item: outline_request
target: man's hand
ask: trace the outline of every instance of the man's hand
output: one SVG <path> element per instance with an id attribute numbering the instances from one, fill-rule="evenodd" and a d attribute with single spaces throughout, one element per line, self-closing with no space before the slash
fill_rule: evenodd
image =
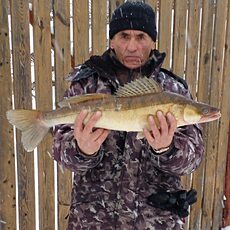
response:
<path id="1" fill-rule="evenodd" d="M 100 148 L 101 144 L 104 142 L 107 137 L 109 133 L 109 131 L 105 129 L 94 129 L 95 123 L 99 120 L 101 116 L 101 112 L 99 111 L 98 111 L 92 115 L 88 122 L 84 125 L 84 119 L 87 117 L 88 113 L 87 111 L 83 110 L 77 117 L 75 121 L 74 128 L 74 136 L 77 141 L 79 147 L 81 151 L 87 155 L 92 155 L 97 152 Z"/>
<path id="2" fill-rule="evenodd" d="M 165 117 L 162 112 L 158 110 L 157 115 L 157 117 L 159 121 L 159 127 L 157 127 L 157 125 L 154 120 L 153 116 L 149 115 L 148 120 L 151 131 L 144 129 L 144 134 L 149 144 L 153 149 L 157 150 L 168 147 L 171 143 L 173 139 L 173 137 L 177 127 L 177 122 L 175 118 L 171 113 L 167 113 Z"/>

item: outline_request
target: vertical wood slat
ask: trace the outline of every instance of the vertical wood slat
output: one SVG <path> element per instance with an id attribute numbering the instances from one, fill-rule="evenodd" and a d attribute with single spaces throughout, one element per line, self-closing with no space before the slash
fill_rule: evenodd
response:
<path id="1" fill-rule="evenodd" d="M 16 229 L 16 197 L 15 174 L 15 162 L 13 134 L 13 128 L 8 122 L 6 118 L 6 111 L 12 108 L 12 85 L 10 65 L 10 56 L 9 37 L 8 14 L 8 1 L 4 0 L 0 0 L 0 106 L 0 122 L 1 126 L 0 131 L 0 163 L 1 161 L 0 173 L 0 229 Z"/>
<path id="2" fill-rule="evenodd" d="M 93 55 L 97 55 L 101 54 L 105 51 L 106 47 L 106 41 L 107 43 L 106 37 L 107 37 L 106 33 L 107 13 L 107 1 L 105 0 L 99 0 L 101 1 L 96 0 L 92 0 L 92 46 L 92 53 Z"/>
<path id="3" fill-rule="evenodd" d="M 172 11 L 174 3 L 174 0 L 160 0 L 159 8 L 160 6 L 159 13 L 159 37 L 158 35 L 159 51 L 162 52 L 166 52 L 166 56 L 165 60 L 163 64 L 163 67 L 167 69 L 170 69 L 170 65 L 171 47 L 171 29 Z"/>
<path id="4" fill-rule="evenodd" d="M 230 178 L 230 123 L 229 121 L 228 132 L 228 139 L 227 156 L 226 172 L 225 179 L 225 188 L 224 192 L 226 199 L 224 202 L 223 219 L 223 227 L 225 227 L 230 226 L 230 186 L 229 182 Z"/>
<path id="5" fill-rule="evenodd" d="M 229 96 L 230 90 L 229 91 L 230 86 L 230 82 L 229 78 L 230 68 L 229 62 L 230 58 L 230 5 L 228 2 L 228 10 L 227 25 L 226 38 L 224 50 L 225 51 L 224 60 L 224 73 L 223 90 L 222 111 L 222 120 L 220 128 L 220 133 L 221 133 L 220 137 L 222 141 L 219 142 L 219 148 L 223 153 L 227 152 L 228 160 L 226 165 L 225 190 L 225 195 L 227 199 L 225 203 L 224 216 L 223 223 L 223 227 L 230 226 L 230 186 L 229 182 L 230 174 L 230 119 L 229 102 L 230 94 Z M 220 180 L 215 186 L 219 187 L 223 186 L 221 182 Z M 228 146 L 224 147 L 224 143 L 228 143 Z M 222 161 L 218 158 L 218 161 L 221 165 Z M 215 200 L 214 209 L 216 206 L 216 202 Z M 227 135 L 229 139 L 226 141 L 227 137 Z M 228 127 L 228 130 L 225 129 Z"/>
<path id="6" fill-rule="evenodd" d="M 50 10 L 51 2 L 47 1 L 33 0 L 34 24 L 34 40 L 35 74 L 35 80 L 36 108 L 40 110 L 52 110 L 52 85 L 51 62 L 51 44 L 50 21 Z M 54 164 L 53 160 L 48 156 L 51 151 L 51 147 L 52 143 L 51 134 L 49 133 L 43 140 L 38 149 L 38 161 L 39 203 L 39 218 L 40 228 L 45 229 L 53 229 L 54 223 L 55 223 L 54 218 L 54 183 L 52 183 L 54 180 Z"/>
<path id="7" fill-rule="evenodd" d="M 214 195 L 219 193 L 215 187 L 215 181 L 217 177 L 219 179 L 218 171 L 216 171 L 216 163 L 218 152 L 218 141 L 219 119 L 218 121 L 212 122 L 208 124 L 207 134 L 206 163 L 205 171 L 204 190 L 203 197 L 208 197 L 208 199 L 204 199 L 203 202 L 202 224 L 201 229 L 213 229 L 212 227 L 214 223 L 212 214 L 216 212 L 213 209 Z M 227 0 L 217 1 L 216 4 L 215 26 L 213 43 L 212 60 L 211 67 L 210 90 L 211 88 L 209 103 L 215 106 L 220 108 L 221 94 L 222 90 L 223 68 L 223 50 L 225 38 L 225 22 L 227 10 Z M 224 179 L 224 176 L 221 177 Z"/>
<path id="8" fill-rule="evenodd" d="M 156 14 L 158 6 L 158 1 L 160 0 L 145 0 L 145 3 L 151 6 L 153 9 L 155 13 Z"/>
<path id="9" fill-rule="evenodd" d="M 227 11 L 227 16 L 226 39 L 222 44 L 224 48 L 224 63 L 222 84 L 221 97 L 221 107 L 222 117 L 220 123 L 218 149 L 217 154 L 218 152 L 216 170 L 217 175 L 215 183 L 215 194 L 213 208 L 213 230 L 217 229 L 221 226 L 222 216 L 222 201 L 224 193 L 223 191 L 224 187 L 224 178 L 229 185 L 229 178 L 225 178 L 225 165 L 228 166 L 226 161 L 228 150 L 229 152 L 228 145 L 229 128 L 230 120 L 230 108 L 229 103 L 230 93 L 229 88 L 230 90 L 230 82 L 229 78 L 230 72 L 230 64 L 229 66 L 230 55 L 230 5 L 229 1 L 223 2 L 223 4 L 228 4 Z M 222 40 L 222 35 L 220 29 L 217 33 L 217 39 L 220 35 Z M 224 14 L 226 9 L 221 7 L 220 10 L 219 11 L 221 14 L 221 8 L 222 8 Z M 226 194 L 229 200 L 230 194 Z M 219 1 L 218 4 L 222 4 Z M 216 28 L 218 29 L 218 25 Z"/>
<path id="10" fill-rule="evenodd" d="M 30 51 L 29 47 L 30 41 L 29 33 L 28 8 L 28 1 L 22 0 L 17 1 L 11 1 L 11 12 L 12 44 L 13 55 L 14 89 L 14 94 L 15 108 L 21 108 L 30 109 L 32 105 L 31 100 L 31 88 Z M 29 154 L 25 152 L 21 144 L 21 132 L 17 130 L 16 135 L 17 162 L 18 186 L 18 199 L 19 221 L 19 229 L 35 229 L 35 207 L 34 200 L 35 202 L 34 189 L 34 157 L 32 153 Z"/>
<path id="11" fill-rule="evenodd" d="M 200 0 L 196 0 L 194 1 L 189 1 L 188 12 L 188 27 L 187 38 L 186 51 L 187 49 L 186 56 L 186 74 L 185 78 L 189 86 L 189 88 L 194 98 L 196 98 L 196 94 L 197 76 L 198 56 L 199 42 L 199 35 L 200 15 Z"/>
<path id="12" fill-rule="evenodd" d="M 186 23 L 187 5 L 187 1 L 185 1 L 175 0 L 174 11 L 174 22 L 173 39 L 172 68 L 173 72 L 178 75 L 182 77 L 184 76 L 184 68 L 185 52 L 185 48 L 186 28 Z"/>
<path id="13" fill-rule="evenodd" d="M 202 5 L 202 17 L 201 34 L 200 57 L 199 63 L 198 84 L 198 88 L 197 97 L 198 101 L 202 101 L 208 103 L 209 101 L 209 86 L 211 67 L 211 57 L 212 45 L 213 27 L 212 23 L 214 6 L 214 1 L 203 0 Z M 190 219 L 190 230 L 197 230 L 202 229 L 201 224 L 201 218 L 204 214 L 202 207 L 204 201 L 203 196 L 203 189 L 205 174 L 204 175 L 206 164 L 205 158 L 204 158 L 200 168 L 194 173 L 193 178 L 193 187 L 197 188 L 198 196 L 198 200 L 194 207 L 193 212 Z M 204 125 L 203 135 L 206 148 L 207 146 L 207 125 Z M 205 154 L 206 158 L 209 154 L 206 149 Z"/>
<path id="14" fill-rule="evenodd" d="M 189 1 L 188 4 L 188 22 L 187 35 L 186 48 L 186 52 L 185 50 L 186 55 L 185 78 L 188 84 L 189 88 L 190 91 L 194 99 L 196 98 L 197 70 L 198 57 L 199 31 L 199 26 L 200 22 L 199 17 L 199 11 L 200 9 L 199 0 L 194 0 L 196 1 Z M 182 183 L 185 188 L 188 189 L 190 188 L 192 178 L 192 174 L 182 178 Z M 202 189 L 202 181 L 199 181 L 200 186 L 198 186 L 198 188 Z M 202 192 L 198 191 L 199 195 L 199 197 L 201 197 L 201 193 Z M 191 212 L 189 218 L 193 215 L 193 212 Z"/>
<path id="15" fill-rule="evenodd" d="M 71 68 L 70 42 L 70 6 L 69 0 L 65 1 L 59 0 L 54 1 L 54 17 L 55 33 L 54 40 L 55 62 L 55 94 L 56 102 L 61 101 L 63 98 L 64 93 L 68 86 L 67 82 L 65 81 L 65 77 L 69 72 Z M 61 171 L 58 166 L 57 173 L 58 179 L 57 183 L 58 189 L 57 188 L 58 198 L 58 229 L 66 229 L 67 221 L 66 217 L 69 211 L 70 203 L 71 199 L 72 177 L 71 172 L 67 170 Z"/>
<path id="16" fill-rule="evenodd" d="M 186 54 L 185 78 L 189 86 L 189 89 L 193 97 L 196 98 L 196 86 L 197 82 L 196 81 L 198 56 L 199 28 L 199 0 L 193 1 L 188 1 L 188 15 L 187 36 L 186 45 L 185 47 L 186 51 L 184 51 L 184 47 L 182 47 L 182 54 Z M 195 186 L 193 184 L 192 188 L 196 189 L 198 194 L 198 201 L 191 207 L 189 216 L 186 220 L 185 225 L 185 229 L 189 229 L 189 220 L 193 218 L 193 216 L 200 216 L 199 210 L 201 206 L 202 188 L 202 180 L 197 180 L 200 184 Z M 190 189 L 193 175 L 189 175 L 182 177 L 182 184 L 185 189 Z M 177 46 L 177 48 L 174 52 L 173 56 L 173 60 L 177 60 L 177 56 L 175 52 L 176 50 L 181 60 L 183 57 L 180 53 L 180 49 L 181 49 L 180 45 L 176 45 L 177 43 L 174 36 L 174 46 Z M 179 18 L 181 19 L 183 24 L 183 29 L 181 32 L 184 37 L 183 31 L 185 28 L 186 16 L 186 12 Z M 174 71 L 179 72 L 177 73 L 183 74 L 182 66 L 175 66 L 173 62 L 173 67 Z M 177 26 L 180 31 L 180 23 L 176 22 L 180 20 L 177 20 L 176 18 L 174 34 L 178 33 L 177 32 Z M 178 1 L 176 1 L 175 12 L 175 17 L 177 16 L 177 12 L 180 12 L 181 8 L 178 8 Z M 202 165 L 194 172 L 199 175 L 202 170 Z M 180 61 L 184 64 L 184 59 Z M 194 207 L 198 206 L 198 211 Z"/>
<path id="17" fill-rule="evenodd" d="M 186 23 L 187 5 L 187 1 L 183 1 L 175 0 L 174 11 L 174 26 L 173 43 L 172 64 L 172 69 L 174 73 L 181 77 L 185 76 L 184 75 L 184 66 L 185 48 L 186 28 Z M 182 177 L 182 183 L 184 187 L 185 188 L 189 188 L 190 184 L 191 175 L 186 176 Z"/>
<path id="18" fill-rule="evenodd" d="M 76 0 L 72 2 L 74 3 L 73 8 L 74 11 L 73 16 L 74 16 L 73 21 L 74 41 L 74 55 L 75 65 L 78 65 L 84 62 L 85 60 L 89 58 L 89 5 L 88 1 Z"/>

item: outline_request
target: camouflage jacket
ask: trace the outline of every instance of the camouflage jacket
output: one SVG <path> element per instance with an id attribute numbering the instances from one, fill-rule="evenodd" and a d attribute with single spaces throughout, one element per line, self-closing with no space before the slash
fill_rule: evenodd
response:
<path id="1" fill-rule="evenodd" d="M 111 131 L 108 137 L 96 154 L 92 156 L 87 156 L 80 152 L 76 141 L 73 136 L 73 126 L 64 124 L 56 127 L 55 131 L 53 149 L 53 157 L 61 164 L 74 172 L 74 178 L 70 211 L 68 229 L 141 229 L 151 229 L 162 230 L 183 229 L 183 221 L 176 215 L 168 211 L 163 211 L 147 204 L 146 197 L 155 192 L 160 188 L 169 191 L 176 191 L 181 189 L 181 176 L 192 173 L 199 165 L 202 159 L 204 151 L 204 147 L 200 128 L 196 125 L 179 127 L 174 135 L 173 146 L 168 152 L 158 155 L 152 150 L 145 139 L 136 139 L 136 133 L 132 132 L 125 132 Z M 105 52 L 102 56 L 93 56 L 81 66 L 76 68 L 69 76 L 71 82 L 71 86 L 66 92 L 66 97 L 88 93 L 104 93 L 113 94 L 120 85 L 128 81 L 135 79 L 140 72 L 144 75 L 154 79 L 162 86 L 164 90 L 172 91 L 183 95 L 186 97 L 191 97 L 186 84 L 182 79 L 165 70 L 160 68 L 165 56 L 155 50 L 150 59 L 141 69 L 133 70 L 129 70 L 117 61 L 110 50 Z"/>

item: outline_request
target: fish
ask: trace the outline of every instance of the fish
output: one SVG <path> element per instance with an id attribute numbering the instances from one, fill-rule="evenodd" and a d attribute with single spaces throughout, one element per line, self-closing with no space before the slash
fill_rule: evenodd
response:
<path id="1" fill-rule="evenodd" d="M 165 116 L 169 111 L 174 115 L 177 121 L 177 127 L 213 121 L 219 119 L 221 116 L 220 110 L 207 104 L 196 101 L 179 94 L 165 90 L 152 78 L 143 77 L 119 87 L 117 91 L 114 95 L 109 94 L 97 93 L 79 95 L 67 98 L 57 104 L 60 106 L 55 110 L 49 111 L 30 110 L 18 109 L 7 111 L 6 115 L 9 122 L 22 132 L 21 140 L 25 150 L 29 152 L 33 151 L 39 144 L 51 128 L 57 125 L 64 124 L 73 124 L 78 114 L 83 110 L 87 110 L 88 114 L 84 122 L 85 124 L 89 120 L 93 113 L 97 111 L 102 111 L 102 116 L 96 123 L 95 128 L 102 128 L 110 130 L 132 132 L 138 132 L 141 139 L 144 127 L 150 130 L 148 122 L 148 116 L 152 115 L 156 123 L 159 124 L 156 114 L 160 110 Z"/>

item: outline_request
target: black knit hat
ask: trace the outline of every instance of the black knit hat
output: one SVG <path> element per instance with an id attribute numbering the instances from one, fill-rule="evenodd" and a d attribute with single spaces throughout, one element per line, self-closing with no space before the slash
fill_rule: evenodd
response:
<path id="1" fill-rule="evenodd" d="M 123 30 L 133 29 L 134 30 L 139 30 L 145 32 L 151 37 L 154 42 L 156 41 L 157 32 L 156 29 L 155 14 L 152 8 L 148 5 L 142 2 L 138 1 L 128 1 L 116 8 L 112 15 L 112 18 L 110 22 L 110 25 L 109 36 L 111 40 L 115 34 Z"/>

